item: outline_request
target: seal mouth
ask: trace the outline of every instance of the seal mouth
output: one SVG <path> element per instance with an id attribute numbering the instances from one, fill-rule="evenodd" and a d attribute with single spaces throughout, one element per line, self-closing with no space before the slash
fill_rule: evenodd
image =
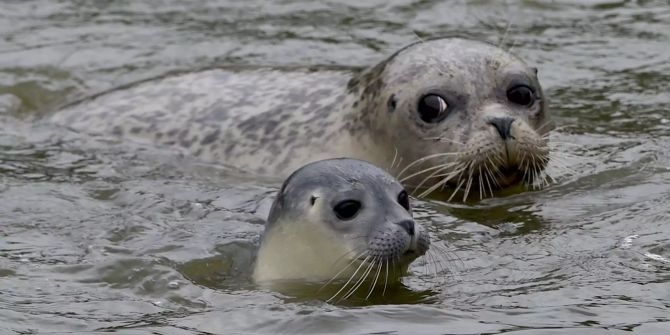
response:
<path id="1" fill-rule="evenodd" d="M 402 255 L 403 256 L 418 256 L 418 253 L 414 250 L 409 250 L 405 251 Z"/>
<path id="2" fill-rule="evenodd" d="M 370 257 L 371 255 L 369 254 L 362 256 L 357 257 L 356 259 L 361 262 L 373 262 L 377 261 L 386 262 L 394 262 L 398 264 L 409 264 L 415 259 L 425 254 L 428 248 L 429 242 L 422 240 L 416 243 L 422 243 L 417 246 L 408 246 L 407 249 L 403 251 L 402 249 L 390 250 L 386 252 L 376 253 L 371 254 L 375 256 Z"/>
<path id="3" fill-rule="evenodd" d="M 420 180 L 417 184 L 412 186 L 419 197 L 425 197 L 436 191 L 448 195 L 450 194 L 448 201 L 450 201 L 462 190 L 462 201 L 467 201 L 468 195 L 477 194 L 480 199 L 490 196 L 494 196 L 495 192 L 522 185 L 528 185 L 534 188 L 546 182 L 546 176 L 543 172 L 546 166 L 546 158 L 539 156 L 532 158 L 527 158 L 519 162 L 509 160 L 505 157 L 496 156 L 499 158 L 483 159 L 463 159 L 454 164 L 454 168 L 439 174 L 434 174 Z M 432 181 L 433 185 L 429 185 Z"/>
<path id="4" fill-rule="evenodd" d="M 519 184 L 524 180 L 524 174 L 520 166 L 504 166 L 499 168 L 500 173 L 496 178 L 499 185 L 501 189 L 504 188 Z"/>
<path id="5" fill-rule="evenodd" d="M 400 253 L 391 254 L 383 256 L 378 256 L 373 259 L 384 261 L 388 260 L 389 261 L 395 260 L 396 261 L 402 261 L 408 258 L 413 259 L 423 255 L 425 253 L 421 253 L 417 250 L 411 249 Z M 370 262 L 370 258 L 363 256 L 355 258 L 359 261 L 364 262 Z"/>
<path id="6" fill-rule="evenodd" d="M 496 168 L 496 172 L 491 173 L 488 177 L 483 174 L 476 173 L 470 176 L 466 176 L 466 178 L 472 178 L 472 184 L 477 186 L 480 182 L 488 187 L 489 183 L 493 189 L 502 189 L 516 185 L 521 184 L 522 182 L 530 177 L 527 173 L 524 177 L 524 171 L 520 166 L 514 165 L 507 165 Z M 459 184 L 463 179 L 459 179 L 457 180 L 450 180 L 445 184 L 452 188 L 458 188 Z M 463 186 L 461 182 L 461 187 Z"/>

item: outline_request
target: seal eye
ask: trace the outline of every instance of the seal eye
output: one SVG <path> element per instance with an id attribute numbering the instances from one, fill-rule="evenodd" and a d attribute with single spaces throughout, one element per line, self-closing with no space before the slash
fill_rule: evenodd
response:
<path id="1" fill-rule="evenodd" d="M 428 94 L 421 98 L 418 105 L 418 111 L 422 120 L 427 123 L 436 123 L 442 121 L 446 117 L 446 113 L 448 105 L 445 100 L 441 97 L 437 95 L 433 94 Z"/>
<path id="2" fill-rule="evenodd" d="M 534 92 L 530 87 L 523 85 L 518 85 L 520 86 L 515 86 L 511 88 L 507 91 L 507 96 L 508 100 L 514 103 L 519 105 L 528 107 L 534 104 L 535 100 Z"/>
<path id="3" fill-rule="evenodd" d="M 409 200 L 407 192 L 403 190 L 403 191 L 400 192 L 398 196 L 398 203 L 404 208 L 409 211 L 410 207 Z"/>
<path id="4" fill-rule="evenodd" d="M 335 205 L 333 209 L 337 217 L 341 220 L 348 220 L 353 219 L 357 215 L 360 210 L 362 206 L 360 202 L 355 200 L 344 200 Z"/>

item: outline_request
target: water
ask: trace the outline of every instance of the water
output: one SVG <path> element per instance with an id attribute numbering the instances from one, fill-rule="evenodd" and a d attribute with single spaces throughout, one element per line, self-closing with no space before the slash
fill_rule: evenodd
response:
<path id="1" fill-rule="evenodd" d="M 670 24 L 668 1 L 441 1 L 421 0 L 312 2 L 308 1 L 145 1 L 3 0 L 0 9 L 0 334 L 62 333 L 185 334 L 234 333 L 361 333 L 466 334 L 480 333 L 553 334 L 666 334 L 670 328 Z M 548 188 L 465 204 L 415 200 L 417 219 L 431 231 L 434 244 L 444 240 L 454 258 L 436 278 L 430 265 L 417 261 L 403 289 L 368 302 L 334 306 L 316 299 L 287 297 L 255 287 L 248 278 L 253 252 L 276 185 L 244 177 L 215 165 L 199 164 L 170 151 L 77 134 L 35 120 L 64 103 L 131 82 L 173 71 L 221 65 L 311 65 L 364 66 L 373 64 L 399 47 L 420 37 L 458 33 L 499 43 L 539 67 L 541 81 L 560 129 L 552 138 L 559 158 L 571 171 L 555 168 L 556 182 Z"/>

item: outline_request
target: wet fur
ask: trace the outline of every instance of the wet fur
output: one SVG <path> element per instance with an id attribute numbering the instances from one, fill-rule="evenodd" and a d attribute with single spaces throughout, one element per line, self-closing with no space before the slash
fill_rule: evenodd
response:
<path id="1" fill-rule="evenodd" d="M 399 50 L 390 57 L 360 74 L 344 71 L 329 71 L 260 69 L 240 71 L 215 69 L 169 77 L 110 92 L 74 105 L 55 113 L 50 120 L 81 131 L 104 134 L 176 147 L 203 160 L 228 165 L 259 174 L 284 177 L 300 166 L 321 159 L 344 156 L 366 160 L 388 169 L 418 194 L 424 195 L 444 187 L 466 190 L 469 184 L 482 180 L 481 186 L 491 190 L 504 187 L 498 175 L 506 163 L 500 161 L 499 150 L 504 146 L 485 119 L 493 115 L 504 115 L 518 118 L 515 147 L 519 153 L 518 162 L 526 158 L 527 162 L 518 166 L 525 179 L 516 182 L 537 183 L 548 158 L 546 133 L 552 128 L 544 96 L 533 69 L 518 58 L 490 44 L 458 38 L 446 38 L 414 43 Z M 453 109 L 440 125 L 430 125 L 419 122 L 416 110 L 417 100 L 421 95 L 437 90 L 450 97 Z M 519 75 L 535 85 L 541 98 L 533 110 L 522 110 L 504 102 L 504 86 Z"/>

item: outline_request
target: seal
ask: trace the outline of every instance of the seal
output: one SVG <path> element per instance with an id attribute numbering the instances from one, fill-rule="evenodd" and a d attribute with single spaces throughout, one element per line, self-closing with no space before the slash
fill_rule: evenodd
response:
<path id="1" fill-rule="evenodd" d="M 289 176 L 279 190 L 269 214 L 254 267 L 253 278 L 256 283 L 267 285 L 297 281 L 304 282 L 347 281 L 336 295 L 344 292 L 343 299 L 355 292 L 366 279 L 374 279 L 374 283 L 387 283 L 406 271 L 409 264 L 418 257 L 426 253 L 430 243 L 426 231 L 413 220 L 410 200 L 407 193 L 397 180 L 384 171 L 368 162 L 352 159 L 340 158 L 319 161 L 305 165 Z"/>
<path id="2" fill-rule="evenodd" d="M 549 159 L 548 133 L 553 127 L 536 70 L 514 55 L 488 43 L 459 38 L 440 38 L 410 44 L 376 65 L 364 71 L 266 68 L 246 69 L 218 68 L 158 78 L 107 92 L 66 107 L 50 117 L 52 121 L 80 131 L 107 134 L 176 147 L 202 160 L 236 167 L 256 174 L 284 177 L 298 167 L 310 162 L 333 157 L 348 157 L 366 160 L 389 169 L 405 186 L 424 195 L 446 187 L 464 191 L 464 199 L 471 193 L 487 196 L 496 190 L 521 183 L 532 184 L 547 181 L 542 172 Z"/>

